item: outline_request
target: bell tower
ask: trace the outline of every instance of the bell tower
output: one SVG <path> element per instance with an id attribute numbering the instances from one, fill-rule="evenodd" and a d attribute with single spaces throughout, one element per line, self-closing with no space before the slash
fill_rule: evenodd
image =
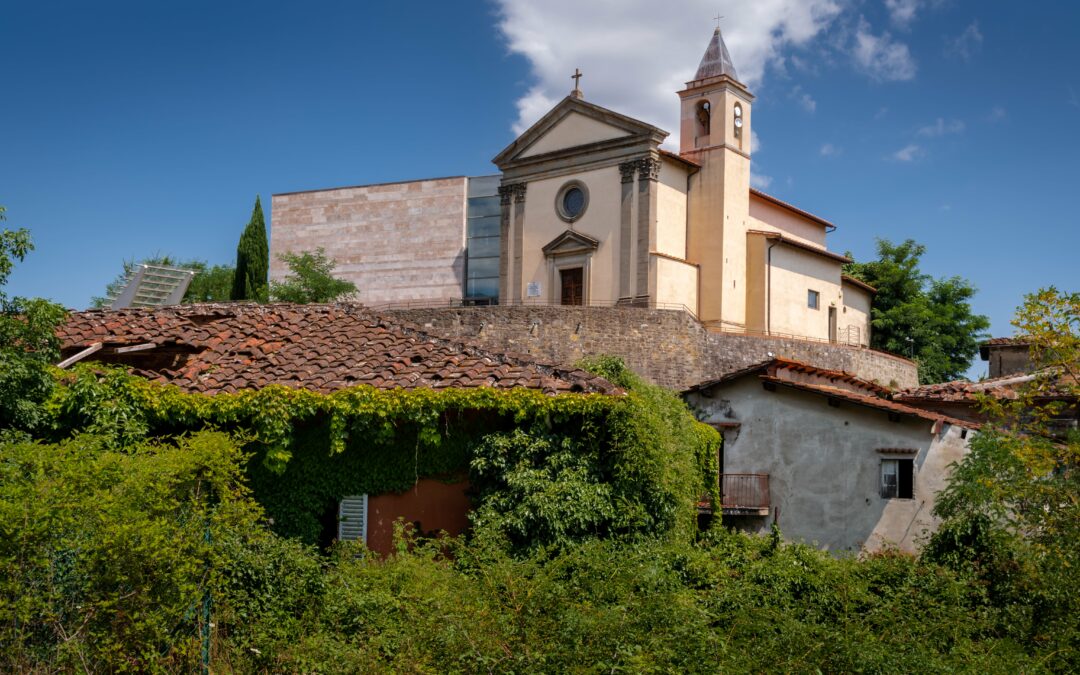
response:
<path id="1" fill-rule="evenodd" d="M 687 258 L 700 266 L 699 317 L 703 323 L 734 329 L 746 328 L 746 232 L 748 228 L 751 150 L 751 110 L 754 97 L 738 77 L 719 27 L 715 31 L 694 77 L 679 94 L 681 101 L 680 155 L 700 165 L 701 169 L 691 177 L 687 218 Z"/>

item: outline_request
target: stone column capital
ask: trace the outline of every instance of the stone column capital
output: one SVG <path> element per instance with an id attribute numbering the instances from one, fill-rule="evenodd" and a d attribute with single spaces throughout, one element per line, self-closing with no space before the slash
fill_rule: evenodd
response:
<path id="1" fill-rule="evenodd" d="M 619 169 L 621 177 L 621 183 L 625 184 L 633 182 L 635 173 L 638 166 L 638 160 L 633 160 L 625 162 L 619 164 Z"/>
<path id="2" fill-rule="evenodd" d="M 648 157 L 637 160 L 636 162 L 639 173 L 639 178 L 643 180 L 657 181 L 659 176 L 660 164 L 660 159 L 653 157 Z"/>

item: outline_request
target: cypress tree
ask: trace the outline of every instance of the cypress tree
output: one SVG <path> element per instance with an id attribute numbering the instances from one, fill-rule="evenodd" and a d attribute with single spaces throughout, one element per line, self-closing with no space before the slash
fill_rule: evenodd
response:
<path id="1" fill-rule="evenodd" d="M 246 300 L 266 302 L 268 294 L 269 249 L 260 198 L 257 196 L 251 218 L 240 238 L 237 251 L 234 281 L 231 296 L 233 301 Z"/>

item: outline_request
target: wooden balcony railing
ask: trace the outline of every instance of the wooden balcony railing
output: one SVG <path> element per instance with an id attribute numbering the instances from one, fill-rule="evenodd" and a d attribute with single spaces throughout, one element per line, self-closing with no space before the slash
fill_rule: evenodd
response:
<path id="1" fill-rule="evenodd" d="M 767 516 L 771 507 L 769 488 L 769 474 L 721 474 L 720 479 L 720 489 L 723 513 L 729 515 L 744 515 Z M 712 505 L 706 501 L 701 504 L 704 510 L 713 511 Z"/>

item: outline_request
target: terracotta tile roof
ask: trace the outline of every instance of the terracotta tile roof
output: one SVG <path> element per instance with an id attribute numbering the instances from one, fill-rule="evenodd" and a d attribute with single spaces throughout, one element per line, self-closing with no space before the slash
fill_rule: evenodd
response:
<path id="1" fill-rule="evenodd" d="M 892 393 L 891 389 L 858 377 L 845 371 L 825 369 L 801 362 L 780 357 L 773 357 L 725 374 L 719 378 L 700 383 L 689 388 L 687 392 L 699 391 L 753 373 L 763 373 L 771 377 L 783 376 L 784 371 L 804 375 L 821 380 L 822 385 L 841 382 L 875 395 L 888 396 Z"/>
<path id="2" fill-rule="evenodd" d="M 210 393 L 229 392 L 277 384 L 325 393 L 362 384 L 388 389 L 465 387 L 528 388 L 551 394 L 569 392 L 618 394 L 622 391 L 604 379 L 573 368 L 538 363 L 524 356 L 492 352 L 470 343 L 433 337 L 414 325 L 382 316 L 357 304 L 310 305 L 278 304 L 214 304 L 145 309 L 93 310 L 72 313 L 59 331 L 65 358 L 96 342 L 104 347 L 86 359 L 121 364 L 148 378 L 177 385 L 186 390 Z M 121 353 L 116 350 L 150 343 L 154 347 Z"/>
<path id="3" fill-rule="evenodd" d="M 808 219 L 831 230 L 835 230 L 837 226 L 830 222 L 811 213 L 755 188 L 750 188 L 750 195 L 755 196 L 800 216 Z"/>
<path id="4" fill-rule="evenodd" d="M 659 154 L 664 157 L 683 163 L 695 169 L 700 169 L 702 165 L 698 162 L 689 158 L 674 152 L 662 149 L 660 149 Z"/>
<path id="5" fill-rule="evenodd" d="M 1045 374 L 1015 374 L 973 382 L 967 381 L 955 381 L 921 386 L 901 391 L 894 396 L 895 400 L 915 403 L 924 402 L 975 402 L 979 394 L 988 394 L 999 399 L 1016 399 L 1020 387 L 1040 380 L 1039 395 L 1049 398 L 1072 398 L 1070 380 Z"/>
<path id="6" fill-rule="evenodd" d="M 760 377 L 763 381 L 819 394 L 844 401 L 901 415 L 922 418 L 930 421 L 947 423 L 971 429 L 978 429 L 979 425 L 974 423 L 909 406 L 878 396 L 857 393 L 850 390 L 804 382 L 796 382 L 764 375 Z"/>
<path id="7" fill-rule="evenodd" d="M 863 289 L 871 293 L 875 293 L 876 295 L 878 289 L 857 278 L 850 276 L 846 274 L 842 274 L 841 277 L 842 283 L 847 283 Z"/>
<path id="8" fill-rule="evenodd" d="M 834 260 L 845 264 L 853 262 L 850 258 L 784 235 L 778 232 L 763 230 L 749 229 L 746 234 L 764 235 L 766 239 L 778 241 L 782 244 Z"/>
<path id="9" fill-rule="evenodd" d="M 720 378 L 696 385 L 688 389 L 687 393 L 699 391 L 748 375 L 757 374 L 761 381 L 802 390 L 893 413 L 963 426 L 967 428 L 979 428 L 976 424 L 899 403 L 890 399 L 892 390 L 843 371 L 830 370 L 783 358 L 772 358 L 729 373 Z M 792 380 L 793 375 L 806 377 Z"/>
<path id="10" fill-rule="evenodd" d="M 982 346 L 997 346 L 1001 345 L 1024 346 L 1029 344 L 1027 337 L 1015 337 L 1002 337 L 992 338 L 982 343 Z"/>

